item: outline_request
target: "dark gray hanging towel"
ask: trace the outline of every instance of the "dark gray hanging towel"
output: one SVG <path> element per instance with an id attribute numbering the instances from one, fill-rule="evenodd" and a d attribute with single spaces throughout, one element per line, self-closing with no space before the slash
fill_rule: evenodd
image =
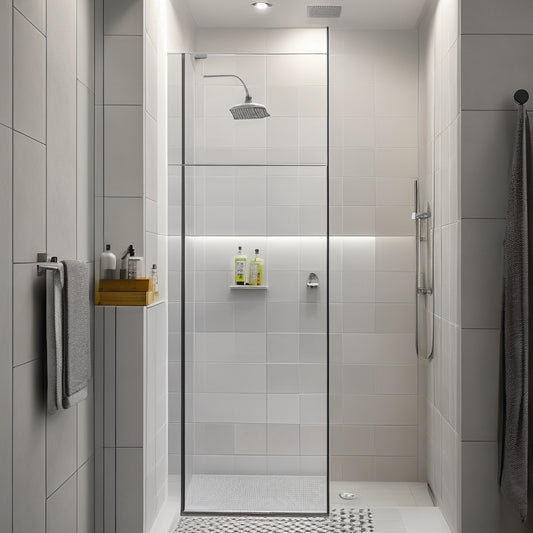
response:
<path id="1" fill-rule="evenodd" d="M 509 191 L 504 250 L 504 271 L 502 317 L 501 360 L 500 463 L 500 484 L 502 493 L 517 509 L 523 522 L 527 519 L 528 483 L 528 359 L 529 351 L 528 340 L 529 330 L 528 243 L 528 200 L 527 196 L 528 168 L 529 126 L 527 112 L 523 105 L 519 107 L 511 179 L 509 185 Z"/>

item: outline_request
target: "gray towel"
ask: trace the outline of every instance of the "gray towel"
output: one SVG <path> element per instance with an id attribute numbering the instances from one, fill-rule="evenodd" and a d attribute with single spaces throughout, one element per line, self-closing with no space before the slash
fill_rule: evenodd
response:
<path id="1" fill-rule="evenodd" d="M 520 105 L 516 130 L 513 163 L 509 191 L 507 217 L 504 248 L 504 271 L 501 342 L 501 369 L 500 454 L 500 484 L 502 493 L 517 508 L 522 521 L 526 521 L 528 508 L 528 358 L 529 315 L 528 258 L 528 199 L 527 195 L 528 167 L 529 125 L 527 111 Z"/>
<path id="2" fill-rule="evenodd" d="M 63 320 L 63 408 L 69 408 L 87 397 L 87 387 L 91 374 L 90 316 L 89 289 L 89 274 L 87 265 L 78 261 L 68 260 L 62 262 L 64 267 Z"/>
<path id="3" fill-rule="evenodd" d="M 47 350 L 47 397 L 48 411 L 52 413 L 62 408 L 62 404 L 63 388 L 62 384 L 63 342 L 63 324 L 62 326 L 63 315 L 62 311 L 63 305 L 62 299 L 63 293 L 63 264 L 58 264 L 54 265 L 50 264 L 46 273 L 46 311 L 47 321 L 46 328 Z"/>

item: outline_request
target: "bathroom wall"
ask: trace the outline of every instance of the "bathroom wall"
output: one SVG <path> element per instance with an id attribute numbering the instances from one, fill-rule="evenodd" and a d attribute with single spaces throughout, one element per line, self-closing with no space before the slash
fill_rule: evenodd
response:
<path id="1" fill-rule="evenodd" d="M 533 94 L 532 64 L 533 34 L 530 23 L 533 16 L 533 6 L 527 2 L 512 0 L 506 2 L 463 0 L 461 10 L 461 146 L 462 150 L 461 173 L 461 276 L 462 292 L 460 301 L 462 321 L 461 341 L 462 347 L 461 375 L 462 415 L 462 528 L 463 532 L 480 530 L 492 533 L 504 531 L 509 533 L 533 531 L 530 519 L 525 525 L 520 523 L 517 512 L 500 495 L 497 481 L 498 463 L 497 424 L 498 402 L 502 245 L 505 225 L 507 192 L 511 166 L 513 142 L 517 107 L 513 99 L 514 92 L 521 87 Z"/>
<path id="2" fill-rule="evenodd" d="M 428 8 L 420 25 L 421 72 L 420 97 L 421 118 L 420 171 L 423 206 L 430 201 L 434 215 L 435 277 L 434 286 L 434 359 L 420 364 L 421 384 L 424 388 L 425 404 L 421 404 L 426 416 L 427 452 L 427 478 L 437 502 L 453 531 L 460 531 L 460 441 L 461 437 L 460 394 L 461 314 L 460 250 L 461 234 L 459 178 L 459 143 L 460 117 L 458 76 L 459 52 L 458 26 L 459 20 L 457 0 L 440 0 Z"/>
<path id="3" fill-rule="evenodd" d="M 88 399 L 71 409 L 48 416 L 46 410 L 44 365 L 45 357 L 45 339 L 44 278 L 37 278 L 36 263 L 38 251 L 64 259 L 79 259 L 93 268 L 94 112 L 94 2 L 90 0 L 50 0 L 46 2 L 1 1 L 0 6 L 0 128 L 1 206 L 2 280 L 0 284 L 5 311 L 0 332 L 2 351 L 0 358 L 0 493 L 0 529 L 4 532 L 94 532 L 94 446 L 92 381 Z"/>
<path id="4" fill-rule="evenodd" d="M 423 450 L 419 443 L 417 360 L 415 351 L 414 262 L 415 257 L 414 224 L 410 218 L 413 207 L 413 182 L 418 176 L 418 31 L 331 31 L 330 35 L 330 144 L 330 180 L 331 284 L 330 305 L 331 327 L 330 345 L 331 377 L 331 460 L 333 480 L 380 481 L 410 481 L 425 480 L 425 470 L 417 461 Z"/>

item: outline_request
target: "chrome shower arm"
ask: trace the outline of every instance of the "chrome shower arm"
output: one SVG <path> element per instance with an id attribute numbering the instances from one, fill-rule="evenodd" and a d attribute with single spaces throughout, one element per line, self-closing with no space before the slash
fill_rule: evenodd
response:
<path id="1" fill-rule="evenodd" d="M 204 78 L 223 78 L 230 77 L 237 78 L 242 84 L 246 93 L 246 103 L 248 103 L 252 102 L 252 97 L 251 97 L 247 87 L 243 79 L 236 75 L 231 74 L 225 75 L 227 74 L 221 74 L 219 75 L 203 75 Z"/>

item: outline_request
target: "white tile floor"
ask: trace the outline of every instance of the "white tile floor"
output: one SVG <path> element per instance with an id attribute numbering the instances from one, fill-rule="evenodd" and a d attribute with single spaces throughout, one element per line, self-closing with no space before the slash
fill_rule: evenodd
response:
<path id="1" fill-rule="evenodd" d="M 331 488 L 331 507 L 345 507 L 370 508 L 373 513 L 375 533 L 450 533 L 450 530 L 438 507 L 434 507 L 425 483 L 395 483 L 373 482 L 333 482 Z M 169 476 L 169 498 L 179 507 L 179 497 L 180 485 L 178 476 Z M 339 492 L 354 492 L 357 496 L 356 500 L 343 500 L 338 497 Z"/>

